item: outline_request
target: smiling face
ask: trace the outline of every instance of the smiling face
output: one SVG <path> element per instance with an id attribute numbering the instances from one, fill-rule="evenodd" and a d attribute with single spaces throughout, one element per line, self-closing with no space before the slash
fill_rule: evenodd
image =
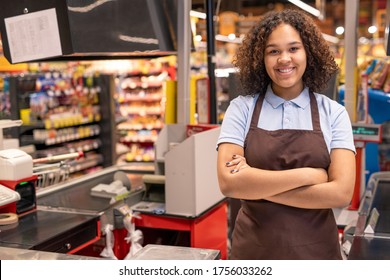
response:
<path id="1" fill-rule="evenodd" d="M 295 98 L 300 94 L 304 87 L 302 77 L 305 71 L 307 62 L 306 52 L 299 34 L 292 26 L 282 23 L 273 30 L 266 42 L 266 46 L 264 52 L 264 57 L 265 67 L 268 74 L 272 81 L 271 85 L 274 93 L 283 98 L 289 100 Z"/>

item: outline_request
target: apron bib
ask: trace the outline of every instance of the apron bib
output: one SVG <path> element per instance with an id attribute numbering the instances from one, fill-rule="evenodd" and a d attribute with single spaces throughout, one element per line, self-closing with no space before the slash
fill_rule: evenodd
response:
<path id="1" fill-rule="evenodd" d="M 275 203 L 265 200 L 241 200 L 241 208 L 238 213 L 234 228 L 231 255 L 231 259 L 302 259 L 306 260 L 315 259 L 341 259 L 337 227 L 332 209 L 306 209 L 293 207 Z M 249 130 L 245 139 L 244 154 L 248 164 L 253 167 L 270 170 L 283 170 L 304 167 L 322 168 L 327 169 L 330 163 L 330 157 L 320 126 L 320 121 L 317 103 L 314 94 L 310 91 L 310 101 L 313 130 L 282 129 L 274 131 L 268 131 L 257 127 L 258 122 L 265 94 L 260 95 L 256 103 Z"/>

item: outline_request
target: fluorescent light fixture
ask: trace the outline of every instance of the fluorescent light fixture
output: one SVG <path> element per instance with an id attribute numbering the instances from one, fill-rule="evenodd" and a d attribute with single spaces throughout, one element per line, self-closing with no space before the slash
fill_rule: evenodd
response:
<path id="1" fill-rule="evenodd" d="M 229 74 L 232 73 L 236 73 L 239 71 L 235 68 L 219 68 L 215 69 L 215 76 L 218 77 L 229 77 Z"/>
<path id="2" fill-rule="evenodd" d="M 338 44 L 340 40 L 338 40 L 340 39 L 334 36 L 323 33 L 322 34 L 323 38 L 327 41 L 335 44 Z"/>
<path id="3" fill-rule="evenodd" d="M 307 4 L 302 1 L 298 0 L 288 0 L 288 1 L 302 9 L 311 14 L 317 17 L 320 17 L 321 15 L 320 11 Z"/>
<path id="4" fill-rule="evenodd" d="M 191 10 L 190 12 L 190 16 L 202 19 L 206 19 L 207 16 L 206 13 L 204 13 L 196 11 Z"/>
<path id="5" fill-rule="evenodd" d="M 216 40 L 230 43 L 238 43 L 238 44 L 242 43 L 242 40 L 239 36 L 238 38 L 234 36 L 234 39 L 233 36 L 231 34 L 228 36 L 223 35 L 219 34 L 218 33 L 215 37 Z"/>

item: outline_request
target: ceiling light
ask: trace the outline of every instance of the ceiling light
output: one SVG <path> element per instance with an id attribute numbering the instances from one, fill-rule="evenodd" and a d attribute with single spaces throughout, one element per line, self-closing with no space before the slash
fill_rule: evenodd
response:
<path id="1" fill-rule="evenodd" d="M 218 33 L 215 37 L 216 40 L 219 41 L 231 43 L 236 43 L 238 44 L 242 43 L 242 39 L 240 38 L 234 37 L 236 38 L 232 39 L 227 36 L 219 34 Z"/>
<path id="2" fill-rule="evenodd" d="M 368 28 L 368 32 L 371 34 L 375 33 L 376 31 L 377 33 L 377 27 L 375 26 L 371 26 Z"/>
<path id="3" fill-rule="evenodd" d="M 322 34 L 323 38 L 327 41 L 335 44 L 338 44 L 340 40 L 338 40 L 340 39 L 334 36 L 323 33 Z"/>
<path id="4" fill-rule="evenodd" d="M 335 31 L 337 35 L 342 35 L 344 32 L 344 27 L 340 26 L 338 27 L 337 27 Z"/>
<path id="5" fill-rule="evenodd" d="M 302 1 L 298 0 L 288 0 L 288 1 L 302 9 L 311 14 L 317 17 L 320 17 L 321 15 L 320 11 L 307 4 Z"/>
<path id="6" fill-rule="evenodd" d="M 228 35 L 228 39 L 233 41 L 234 40 L 236 39 L 236 35 L 233 33 L 232 33 Z"/>
<path id="7" fill-rule="evenodd" d="M 192 10 L 190 12 L 190 16 L 202 19 L 206 19 L 207 16 L 206 13 L 196 11 Z"/>
<path id="8" fill-rule="evenodd" d="M 199 42 L 202 41 L 202 36 L 200 35 L 196 35 L 195 37 L 195 41 Z"/>

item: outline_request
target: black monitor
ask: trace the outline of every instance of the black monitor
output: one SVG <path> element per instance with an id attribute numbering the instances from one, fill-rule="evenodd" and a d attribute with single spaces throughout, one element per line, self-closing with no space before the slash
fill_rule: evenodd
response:
<path id="1" fill-rule="evenodd" d="M 0 0 L 0 31 L 2 36 L 4 55 L 11 63 L 25 62 L 37 60 L 57 60 L 57 58 L 69 58 L 78 60 L 83 57 L 100 58 L 107 57 L 130 56 L 135 57 L 168 55 L 177 53 L 178 0 L 127 0 L 105 1 L 79 0 L 36 0 L 32 1 L 24 0 Z"/>

